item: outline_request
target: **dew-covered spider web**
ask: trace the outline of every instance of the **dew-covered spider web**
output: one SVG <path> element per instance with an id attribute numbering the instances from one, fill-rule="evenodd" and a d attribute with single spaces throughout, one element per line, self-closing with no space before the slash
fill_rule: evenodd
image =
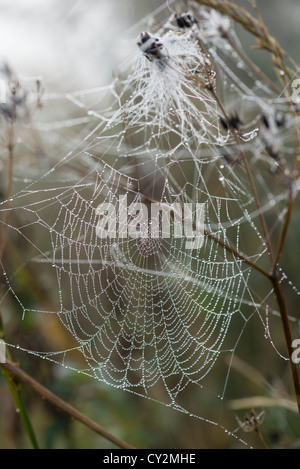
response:
<path id="1" fill-rule="evenodd" d="M 234 362 L 242 346 L 259 361 L 254 344 L 249 343 L 248 333 L 253 327 L 269 353 L 282 363 L 288 361 L 280 333 L 280 317 L 270 284 L 254 266 L 269 270 L 270 264 L 268 248 L 260 214 L 266 217 L 271 234 L 275 239 L 286 212 L 289 159 L 293 153 L 291 117 L 285 99 L 279 96 L 244 62 L 231 43 L 243 50 L 228 18 L 194 3 L 177 18 L 165 6 L 127 32 L 136 49 L 114 72 L 115 77 L 109 85 L 67 93 L 47 91 L 41 96 L 41 108 L 23 128 L 21 115 L 15 125 L 21 139 L 16 148 L 12 197 L 1 204 L 2 220 L 8 212 L 6 249 L 11 253 L 3 257 L 2 311 L 9 300 L 17 311 L 20 331 L 15 341 L 7 340 L 13 352 L 16 348 L 93 377 L 101 382 L 154 400 L 227 430 L 239 442 L 248 440 L 234 419 L 231 428 L 226 427 L 218 413 L 227 395 Z M 59 320 L 69 346 L 62 348 L 53 341 L 48 348 L 27 339 L 25 323 L 35 319 L 44 331 Z M 281 270 L 283 286 L 295 297 L 300 293 Z M 35 96 L 17 102 L 16 110 L 35 107 Z M 161 218 L 154 231 L 150 210 L 155 203 Z M 216 412 L 204 406 L 203 395 L 216 402 Z M 162 214 L 167 215 L 169 234 L 163 237 Z M 197 224 L 197 206 L 201 206 L 203 221 Z M 292 327 L 299 327 L 298 318 L 290 317 Z M 21 278 L 27 287 L 27 296 L 20 289 Z M 258 208 L 252 182 L 261 199 Z M 252 183 L 246 167 L 251 167 Z M 36 300 L 29 300 L 33 290 Z M 231 44 L 225 38 L 230 34 Z"/>

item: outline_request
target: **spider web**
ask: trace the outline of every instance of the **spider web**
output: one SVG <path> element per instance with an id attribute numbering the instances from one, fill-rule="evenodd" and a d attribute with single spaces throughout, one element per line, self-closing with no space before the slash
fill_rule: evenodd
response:
<path id="1" fill-rule="evenodd" d="M 47 93 L 43 99 L 47 112 L 33 125 L 45 138 L 49 167 L 41 176 L 30 174 L 24 179 L 24 168 L 19 159 L 15 169 L 15 193 L 10 203 L 9 237 L 21 245 L 23 258 L 18 270 L 12 273 L 4 265 L 3 270 L 7 285 L 3 287 L 2 302 L 9 296 L 13 297 L 21 311 L 23 320 L 34 315 L 47 325 L 50 317 L 58 318 L 75 345 L 62 350 L 28 349 L 23 333 L 17 342 L 9 345 L 89 375 L 104 383 L 153 399 L 225 429 L 220 421 L 182 399 L 191 388 L 214 395 L 220 403 L 225 397 L 232 361 L 249 322 L 256 319 L 277 356 L 286 359 L 277 349 L 269 327 L 270 318 L 278 318 L 269 284 L 257 294 L 257 273 L 242 258 L 225 248 L 232 245 L 254 264 L 268 265 L 268 254 L 256 204 L 245 168 L 239 156 L 241 147 L 252 165 L 262 165 L 270 174 L 279 162 L 262 154 L 267 142 L 288 152 L 289 131 L 285 129 L 283 137 L 273 125 L 274 108 L 285 113 L 285 104 L 255 76 L 217 32 L 219 26 L 229 27 L 228 20 L 208 10 L 195 10 L 199 23 L 182 31 L 163 9 L 159 8 L 153 20 L 151 33 L 164 45 L 159 59 L 150 60 L 139 49 L 120 66 L 117 77 L 110 85 L 61 95 Z M 189 205 L 194 220 L 197 202 L 203 206 L 205 232 L 200 249 L 187 249 L 187 242 L 197 234 L 195 227 L 178 238 L 172 229 L 169 237 L 153 236 L 150 219 L 139 221 L 139 230 L 147 236 L 123 237 L 128 218 L 118 218 L 118 229 L 112 238 L 99 238 L 99 205 L 106 204 L 117 208 L 125 199 L 128 206 L 159 204 L 160 208 Z M 27 305 L 14 287 L 17 277 L 28 269 L 43 279 L 51 292 L 51 303 L 35 308 Z M 257 170 L 254 181 L 263 197 L 262 211 L 274 216 L 274 204 L 277 211 L 271 230 L 276 231 L 285 212 L 280 204 L 287 199 L 287 187 L 274 185 L 271 177 L 268 186 L 262 172 Z M 242 122 L 239 128 L 239 147 L 231 131 L 222 124 L 220 106 L 202 82 L 211 63 L 216 74 L 211 77 L 228 113 L 235 112 L 238 105 Z M 223 385 L 217 392 L 209 380 L 226 355 L 230 357 L 223 376 Z M 75 117 L 55 121 L 52 117 L 57 104 Z M 48 137 L 63 156 L 56 161 L 49 149 Z M 85 367 L 76 362 L 76 350 L 84 357 Z M 262 111 L 272 124 L 264 128 L 261 120 Z M 239 41 L 230 25 L 230 31 L 239 48 Z M 136 213 L 132 212 L 129 220 L 136 223 Z M 107 223 L 115 222 L 115 212 Z M 8 211 L 4 201 L 1 211 Z"/>

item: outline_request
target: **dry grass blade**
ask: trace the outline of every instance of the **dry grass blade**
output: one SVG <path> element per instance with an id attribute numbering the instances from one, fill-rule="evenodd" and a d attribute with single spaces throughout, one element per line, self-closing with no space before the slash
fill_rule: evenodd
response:
<path id="1" fill-rule="evenodd" d="M 272 36 L 270 34 L 257 8 L 255 3 L 251 2 L 257 15 L 257 18 L 244 8 L 237 5 L 227 0 L 195 0 L 195 3 L 212 8 L 229 17 L 241 25 L 246 30 L 256 37 L 258 47 L 269 51 L 272 55 L 273 62 L 276 68 L 281 71 L 283 70 L 289 80 L 290 80 L 295 72 L 298 68 L 294 61 L 280 45 L 276 39 Z M 292 72 L 285 64 L 284 59 L 289 60 L 294 69 Z"/>

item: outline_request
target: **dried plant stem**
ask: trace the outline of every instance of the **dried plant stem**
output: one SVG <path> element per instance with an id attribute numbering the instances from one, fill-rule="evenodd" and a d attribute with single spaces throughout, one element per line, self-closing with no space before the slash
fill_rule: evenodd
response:
<path id="1" fill-rule="evenodd" d="M 280 236 L 276 252 L 274 259 L 273 270 L 273 275 L 276 273 L 279 260 L 286 238 L 287 233 L 291 218 L 292 214 L 293 204 L 293 189 L 294 188 L 290 187 L 288 200 L 287 205 L 287 209 L 285 218 Z"/>
<path id="2" fill-rule="evenodd" d="M 300 388 L 299 377 L 297 367 L 292 358 L 293 349 L 292 346 L 292 339 L 286 304 L 283 294 L 278 273 L 278 263 L 285 241 L 291 217 L 293 204 L 293 189 L 291 185 L 287 206 L 287 210 L 281 233 L 276 251 L 273 257 L 271 244 L 265 220 L 261 210 L 259 199 L 256 190 L 249 165 L 243 150 L 241 149 L 241 158 L 245 167 L 253 196 L 255 201 L 263 231 L 271 263 L 271 269 L 270 274 L 263 269 L 259 269 L 271 282 L 273 287 L 279 310 L 290 364 L 298 411 L 300 416 Z M 294 62 L 279 45 L 277 41 L 270 35 L 256 6 L 255 0 L 252 1 L 252 5 L 257 15 L 257 19 L 246 10 L 227 0 L 194 0 L 198 3 L 212 8 L 228 16 L 239 23 L 245 29 L 255 36 L 260 47 L 266 49 L 271 53 L 273 62 L 278 72 L 284 71 L 284 77 L 280 72 L 279 75 L 281 81 L 285 80 L 284 85 L 287 86 L 287 80 L 291 80 L 292 76 L 290 71 L 284 63 L 284 57 L 289 59 L 295 70 L 299 70 L 297 66 Z M 254 71 L 270 86 L 270 80 L 250 61 L 238 49 L 230 38 L 226 36 L 230 44 L 250 68 Z M 224 108 L 215 91 L 214 87 L 210 85 L 207 88 L 211 91 L 222 112 L 227 122 L 229 121 Z M 238 144 L 238 139 L 233 129 L 232 134 Z M 272 84 L 271 88 L 278 93 L 277 87 Z"/>
<path id="3" fill-rule="evenodd" d="M 40 449 L 30 420 L 26 408 L 21 390 L 19 384 L 16 384 L 12 379 L 11 375 L 7 369 L 3 368 L 2 371 L 3 374 L 9 389 L 12 396 L 17 410 L 24 426 L 25 430 L 34 449 Z"/>
<path id="4" fill-rule="evenodd" d="M 295 393 L 299 417 L 300 415 L 300 385 L 298 372 L 297 368 L 297 364 L 292 360 L 293 349 L 292 344 L 292 339 L 286 304 L 283 294 L 279 278 L 277 274 L 270 275 L 270 277 L 274 290 L 281 318 L 284 335 L 290 364 Z"/>
<path id="5" fill-rule="evenodd" d="M 279 259 L 282 252 L 291 218 L 293 205 L 293 190 L 291 186 L 287 206 L 287 210 L 276 252 L 272 273 L 269 277 L 272 283 L 279 308 L 286 343 L 294 385 L 299 416 L 300 416 L 300 387 L 299 376 L 297 366 L 292 359 L 293 348 L 292 347 L 292 338 L 288 316 L 287 308 L 280 283 L 280 279 L 277 272 Z"/>
<path id="6" fill-rule="evenodd" d="M 250 168 L 247 160 L 243 151 L 241 151 L 241 156 L 246 169 L 247 174 L 251 188 L 259 214 L 260 219 L 264 233 L 266 244 L 268 249 L 271 262 L 273 266 L 271 273 L 267 274 L 267 278 L 269 278 L 273 286 L 282 322 L 283 329 L 292 375 L 299 415 L 300 417 L 300 385 L 297 366 L 292 359 L 293 350 L 292 345 L 292 338 L 286 305 L 277 273 L 277 265 L 285 240 L 292 211 L 292 193 L 290 190 L 290 197 L 289 197 L 287 214 L 280 238 L 279 244 L 275 256 L 275 261 L 273 258 L 270 240 L 264 217 L 261 211 L 259 200 L 255 187 Z M 222 110 L 227 121 L 228 121 L 227 115 L 214 90 L 213 93 Z"/>
<path id="7" fill-rule="evenodd" d="M 10 201 L 12 193 L 13 168 L 14 158 L 14 123 L 9 121 L 8 136 L 8 143 L 7 147 L 8 151 L 8 168 L 7 181 L 6 196 L 5 209 L 1 234 L 0 257 L 0 265 L 2 262 L 7 239 L 7 232 L 10 210 Z M 20 386 L 12 382 L 11 377 L 7 370 L 3 370 L 3 374 L 15 404 L 16 408 L 18 411 L 26 432 L 34 449 L 38 449 L 38 443 L 25 404 Z M 2 319 L 2 313 L 0 308 L 0 338 L 4 339 L 4 335 Z"/>
<path id="8" fill-rule="evenodd" d="M 253 179 L 252 175 L 245 153 L 241 147 L 240 142 L 234 130 L 231 129 L 229 124 L 228 128 L 229 127 L 236 142 L 239 148 L 242 160 L 246 170 L 247 175 L 258 213 L 262 227 L 267 248 L 271 264 L 272 266 L 273 260 L 273 256 L 271 244 L 267 226 L 264 218 L 258 196 Z M 224 247 L 238 257 L 246 262 L 254 268 L 262 273 L 266 276 L 269 277 L 270 274 L 264 269 L 258 266 L 245 256 L 232 247 L 226 244 L 221 242 L 218 238 L 207 232 L 204 233 L 216 242 Z M 205 86 L 210 93 L 211 93 L 220 109 L 227 123 L 229 123 L 229 119 L 221 101 L 218 96 L 215 90 L 213 82 L 208 81 Z M 204 85 L 204 79 L 189 73 L 188 76 L 202 86 Z M 203 47 L 201 46 L 203 53 L 207 55 Z M 211 65 L 213 70 L 212 63 Z"/>
<path id="9" fill-rule="evenodd" d="M 272 266 L 271 274 L 263 270 L 265 269 L 260 269 L 260 272 L 266 275 L 270 280 L 273 286 L 282 322 L 283 329 L 292 375 L 299 415 L 300 417 L 300 385 L 297 367 L 292 358 L 293 351 L 292 344 L 292 338 L 288 316 L 286 305 L 282 291 L 279 278 L 277 274 L 277 265 L 284 244 L 292 210 L 292 188 L 290 191 L 287 214 L 283 227 L 275 257 L 275 259 L 273 259 L 272 249 L 268 231 L 264 217 L 262 213 L 260 204 L 248 162 L 242 149 L 240 149 L 240 154 L 246 170 L 251 189 L 259 215 L 260 220 L 264 234 L 266 244 Z M 208 86 L 223 114 L 227 122 L 229 122 L 227 114 L 213 86 Z M 235 140 L 239 143 L 234 131 L 232 131 Z M 231 251 L 236 255 L 239 253 Z"/>
<path id="10" fill-rule="evenodd" d="M 223 241 L 222 240 L 206 230 L 204 230 L 204 235 L 206 236 L 219 245 L 224 248 L 233 255 L 246 263 L 251 267 L 267 277 L 270 275 L 268 271 L 256 264 L 250 259 L 234 247 Z"/>
<path id="11" fill-rule="evenodd" d="M 256 37 L 260 48 L 266 49 L 272 54 L 274 65 L 279 69 L 284 71 L 288 79 L 291 79 L 292 75 L 288 68 L 286 66 L 283 59 L 285 56 L 290 61 L 293 67 L 297 70 L 297 65 L 293 60 L 281 47 L 278 43 L 275 38 L 270 35 L 260 15 L 256 19 L 252 14 L 242 7 L 239 6 L 228 0 L 193 0 L 197 3 L 214 9 L 226 15 L 241 25 L 246 30 Z M 258 11 L 255 7 L 256 13 Z"/>
<path id="12" fill-rule="evenodd" d="M 3 257 L 6 242 L 8 223 L 10 211 L 10 201 L 12 193 L 13 168 L 14 158 L 14 129 L 13 122 L 9 123 L 8 136 L 8 146 L 7 144 L 8 152 L 8 172 L 7 179 L 6 198 L 5 209 L 4 213 L 2 229 L 1 234 L 0 257 L 0 264 L 1 264 Z"/>
<path id="13" fill-rule="evenodd" d="M 38 449 L 39 448 L 36 436 L 32 425 L 26 407 L 23 397 L 21 386 L 13 381 L 9 372 L 5 369 L 3 369 L 3 375 L 6 381 L 6 383 L 14 401 L 16 409 L 20 417 L 27 435 L 34 449 Z M 0 310 L 0 339 L 5 340 L 3 328 L 1 307 Z M 10 357 L 9 352 L 10 351 L 6 351 L 7 356 Z"/>
<path id="14" fill-rule="evenodd" d="M 246 170 L 247 175 L 253 197 L 254 197 L 255 204 L 258 211 L 258 214 L 264 235 L 264 237 L 268 251 L 269 256 L 271 264 L 273 263 L 273 259 L 272 248 L 269 235 L 268 230 L 262 211 L 258 195 L 255 186 L 250 168 L 245 154 L 241 146 L 237 136 L 234 130 L 230 129 L 239 149 L 242 161 Z M 229 119 L 225 110 L 213 86 L 209 86 L 209 90 L 215 98 L 216 102 L 221 110 L 226 121 L 229 123 Z"/>
<path id="15" fill-rule="evenodd" d="M 237 258 L 243 261 L 251 267 L 259 272 L 263 275 L 267 277 L 270 275 L 268 271 L 251 260 L 246 255 L 239 251 L 233 246 L 224 241 L 212 233 L 204 229 L 203 234 L 217 244 L 226 249 L 226 250 Z M 151 203 L 159 203 L 159 201 L 152 198 L 148 193 L 142 192 L 143 196 Z M 198 231 L 199 229 L 195 223 L 193 223 L 193 230 Z"/>
<path id="16" fill-rule="evenodd" d="M 94 432 L 100 435 L 120 448 L 125 449 L 134 449 L 134 447 L 116 437 L 98 424 L 81 413 L 68 403 L 42 385 L 12 362 L 8 360 L 4 363 L 1 363 L 0 366 L 8 373 L 19 381 L 30 386 L 34 390 L 45 399 L 59 409 L 63 411 L 73 418 L 82 423 Z"/>
<path id="17" fill-rule="evenodd" d="M 269 449 L 258 427 L 256 430 L 255 428 L 255 431 L 258 436 L 258 437 L 262 444 L 264 449 Z"/>
<path id="18" fill-rule="evenodd" d="M 243 260 L 249 265 L 267 277 L 271 282 L 273 286 L 282 322 L 283 330 L 291 369 L 299 416 L 300 416 L 300 384 L 297 366 L 292 359 L 293 350 L 292 343 L 292 338 L 288 316 L 287 308 L 280 284 L 280 280 L 277 274 L 277 266 L 286 236 L 292 211 L 292 194 L 290 196 L 286 218 L 284 223 L 273 266 L 272 272 L 268 272 L 254 263 L 235 249 L 220 240 L 215 238 L 212 234 L 206 233 L 205 234 L 223 246 L 233 254 Z"/>

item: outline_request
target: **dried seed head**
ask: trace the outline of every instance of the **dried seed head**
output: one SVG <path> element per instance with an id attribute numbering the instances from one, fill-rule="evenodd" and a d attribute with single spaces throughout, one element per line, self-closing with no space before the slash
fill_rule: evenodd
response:
<path id="1" fill-rule="evenodd" d="M 251 410 L 250 415 L 246 415 L 243 421 L 241 421 L 237 416 L 236 418 L 239 425 L 241 429 L 245 432 L 251 432 L 255 431 L 257 432 L 262 424 L 265 416 L 265 411 L 261 411 L 258 415 L 254 410 Z"/>
<path id="2" fill-rule="evenodd" d="M 2 76 L 2 80 L 5 86 L 5 95 L 0 105 L 0 115 L 6 119 L 12 121 L 22 118 L 27 114 L 27 92 L 23 88 L 20 83 L 15 73 L 7 63 L 2 63 L 0 66 L 0 72 Z"/>
<path id="3" fill-rule="evenodd" d="M 164 47 L 160 39 L 151 35 L 147 32 L 142 32 L 139 37 L 139 39 L 137 43 L 140 49 L 148 60 L 156 63 L 159 67 L 163 69 L 168 59 L 168 54 L 164 51 Z"/>
<path id="4" fill-rule="evenodd" d="M 283 138 L 282 128 L 286 127 L 286 116 L 282 113 L 272 107 L 268 106 L 261 112 L 261 119 L 262 125 L 260 131 L 260 138 L 263 145 L 264 149 L 269 156 L 275 161 L 280 162 L 283 145 L 284 145 Z"/>
<path id="5" fill-rule="evenodd" d="M 228 116 L 228 119 L 223 118 L 225 117 L 220 117 L 220 121 L 225 130 L 229 130 L 230 128 L 236 130 L 242 125 L 242 122 L 237 112 L 234 113 Z"/>
<path id="6" fill-rule="evenodd" d="M 190 12 L 186 12 L 181 15 L 179 15 L 175 14 L 175 19 L 179 28 L 185 29 L 186 28 L 191 28 L 196 25 L 198 25 L 198 22 L 194 16 Z"/>

